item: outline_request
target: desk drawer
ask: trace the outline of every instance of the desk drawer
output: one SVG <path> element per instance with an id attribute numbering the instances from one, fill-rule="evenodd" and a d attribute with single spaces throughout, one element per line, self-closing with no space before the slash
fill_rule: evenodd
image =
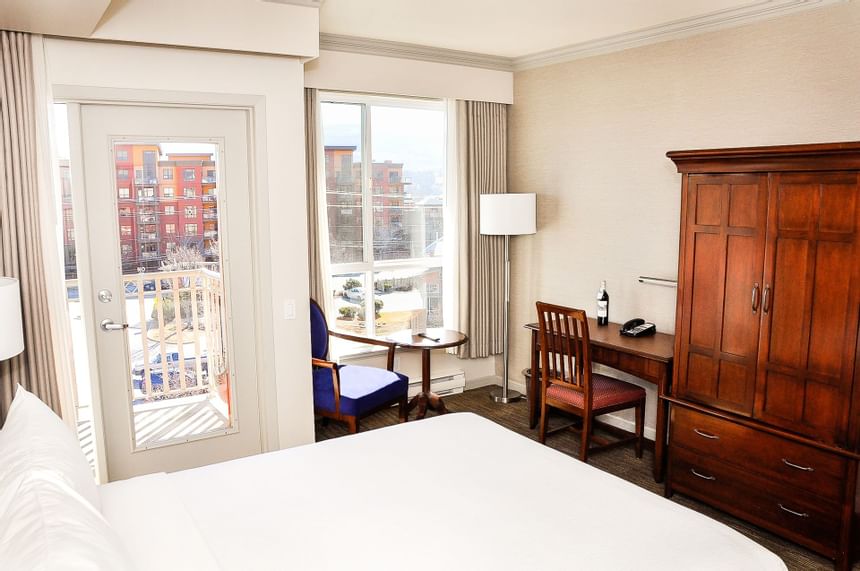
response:
<path id="1" fill-rule="evenodd" d="M 669 476 L 672 487 L 677 491 L 702 500 L 720 509 L 732 513 L 827 555 L 835 553 L 840 535 L 840 504 L 823 500 L 809 493 L 789 487 L 736 468 L 718 459 L 700 457 L 697 453 L 675 446 L 671 451 Z"/>
<path id="2" fill-rule="evenodd" d="M 768 478 L 772 478 L 813 493 L 820 497 L 836 502 L 842 502 L 848 460 L 841 456 L 716 417 L 680 407 L 674 406 L 672 410 L 670 441 L 672 445 L 679 445 L 708 457 L 719 458 L 741 468 L 754 471 Z"/>

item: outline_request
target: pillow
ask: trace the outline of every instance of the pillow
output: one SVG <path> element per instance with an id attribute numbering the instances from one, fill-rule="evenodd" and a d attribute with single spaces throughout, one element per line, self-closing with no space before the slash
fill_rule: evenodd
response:
<path id="1" fill-rule="evenodd" d="M 5 496 L 5 490 L 29 470 L 45 470 L 59 473 L 73 489 L 90 503 L 95 509 L 100 511 L 99 493 L 92 470 L 81 448 L 77 437 L 50 408 L 39 399 L 19 385 L 0 434 L 0 490 Z"/>
<path id="2" fill-rule="evenodd" d="M 29 470 L 9 483 L 13 489 L 11 494 L 4 494 L 8 501 L 0 518 L 0 561 L 5 571 L 58 571 L 77 570 L 108 571 L 134 569 L 131 561 L 120 540 L 99 512 L 85 499 L 72 488 L 61 474 L 50 470 Z"/>

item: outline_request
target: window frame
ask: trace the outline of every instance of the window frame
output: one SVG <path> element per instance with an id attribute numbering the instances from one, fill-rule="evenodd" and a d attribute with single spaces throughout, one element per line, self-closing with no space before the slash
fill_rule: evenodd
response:
<path id="1" fill-rule="evenodd" d="M 328 292 L 336 289 L 332 279 L 334 275 L 349 274 L 362 274 L 365 292 L 365 308 L 373 308 L 375 299 L 374 276 L 377 272 L 408 269 L 429 270 L 439 268 L 442 272 L 441 288 L 442 292 L 442 327 L 450 329 L 455 328 L 457 294 L 454 290 L 454 273 L 457 267 L 456 249 L 456 187 L 451 176 L 452 170 L 456 168 L 452 161 L 455 156 L 452 150 L 452 109 L 446 100 L 320 91 L 319 96 L 320 107 L 319 115 L 322 119 L 322 105 L 327 103 L 361 105 L 362 227 L 363 260 L 359 262 L 332 263 L 330 249 L 322 254 L 328 257 L 328 275 L 324 276 Z M 374 259 L 373 239 L 374 193 L 371 108 L 381 106 L 442 111 L 444 115 L 444 160 L 442 176 L 445 186 L 443 205 L 443 235 L 446 239 L 444 255 L 440 256 L 378 261 Z M 320 201 L 325 228 L 328 234 L 328 214 L 327 189 L 325 183 L 319 185 Z M 365 322 L 365 335 L 372 336 L 376 335 L 376 325 L 372 310 L 367 310 Z M 325 157 L 325 144 L 321 121 L 318 156 Z M 325 181 L 325 160 L 318 165 L 320 180 Z M 335 323 L 336 313 L 330 308 L 329 322 Z M 342 355 L 350 355 L 352 349 L 338 352 Z M 353 352 L 366 352 L 365 348 Z M 429 303 L 425 294 L 424 303 Z"/>

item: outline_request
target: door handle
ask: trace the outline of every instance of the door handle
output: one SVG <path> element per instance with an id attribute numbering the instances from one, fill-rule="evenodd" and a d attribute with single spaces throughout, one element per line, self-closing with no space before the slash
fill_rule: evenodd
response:
<path id="1" fill-rule="evenodd" d="M 762 306 L 762 310 L 764 313 L 768 313 L 770 308 L 770 289 L 771 289 L 769 284 L 766 284 L 764 290 L 763 295 Z"/>
<path id="2" fill-rule="evenodd" d="M 123 330 L 128 328 L 128 323 L 116 323 L 111 319 L 105 319 L 100 322 L 100 328 L 104 331 L 109 332 L 107 331 Z"/>
<path id="3" fill-rule="evenodd" d="M 755 313 L 757 312 L 759 301 L 759 284 L 755 283 L 752 290 L 752 298 L 751 300 L 752 312 Z"/>

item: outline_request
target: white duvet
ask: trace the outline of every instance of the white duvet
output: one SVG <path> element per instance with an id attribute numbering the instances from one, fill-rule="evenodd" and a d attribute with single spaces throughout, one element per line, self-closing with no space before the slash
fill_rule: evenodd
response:
<path id="1" fill-rule="evenodd" d="M 156 474 L 101 486 L 102 511 L 126 543 L 141 570 L 195 569 L 253 570 L 370 569 L 568 570 L 572 569 L 777 571 L 786 568 L 776 555 L 722 524 L 467 412 L 422 420 L 310 445 L 170 474 Z"/>

